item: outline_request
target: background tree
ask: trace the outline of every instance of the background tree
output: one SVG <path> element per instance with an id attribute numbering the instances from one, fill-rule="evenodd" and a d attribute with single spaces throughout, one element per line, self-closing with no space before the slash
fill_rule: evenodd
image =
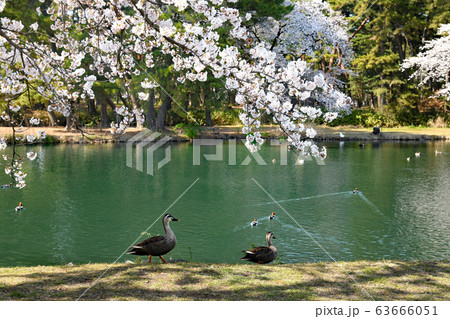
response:
<path id="1" fill-rule="evenodd" d="M 408 58 L 401 66 L 406 69 L 411 68 L 416 68 L 416 70 L 411 77 L 420 80 L 420 86 L 432 86 L 436 83 L 443 84 L 436 92 L 436 96 L 440 96 L 445 97 L 447 101 L 450 101 L 450 24 L 443 24 L 438 30 L 437 34 L 442 36 L 441 37 L 427 42 L 422 48 L 421 52 L 415 57 Z"/>
<path id="2" fill-rule="evenodd" d="M 343 12 L 350 22 L 350 32 L 354 34 L 351 39 L 355 53 L 355 58 L 352 66 L 353 72 L 350 78 L 349 92 L 358 106 L 368 106 L 384 113 L 392 113 L 400 124 L 421 124 L 418 106 L 426 102 L 423 98 L 430 96 L 429 92 L 425 92 L 417 86 L 417 82 L 409 81 L 409 71 L 402 70 L 400 66 L 407 58 L 416 55 L 423 44 L 435 36 L 439 24 L 449 20 L 450 14 L 446 9 L 448 0 L 429 0 L 425 1 L 405 0 L 358 1 L 350 0 L 329 0 L 334 8 Z"/>

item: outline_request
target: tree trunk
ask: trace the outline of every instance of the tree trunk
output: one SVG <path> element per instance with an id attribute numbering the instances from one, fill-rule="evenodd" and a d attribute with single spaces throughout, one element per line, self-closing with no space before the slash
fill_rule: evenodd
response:
<path id="1" fill-rule="evenodd" d="M 382 111 L 383 109 L 383 96 L 384 95 L 381 94 L 377 95 L 377 102 L 379 110 Z"/>
<path id="2" fill-rule="evenodd" d="M 106 127 L 109 125 L 109 120 L 107 112 L 107 104 L 106 100 L 101 100 L 100 104 L 101 106 L 101 128 Z"/>
<path id="3" fill-rule="evenodd" d="M 47 111 L 50 121 L 50 124 L 53 128 L 56 124 L 56 117 L 53 111 Z"/>
<path id="4" fill-rule="evenodd" d="M 322 55 L 321 62 L 322 71 L 325 73 L 326 73 L 326 66 L 325 59 Z"/>
<path id="5" fill-rule="evenodd" d="M 75 124 L 73 119 L 73 115 L 71 113 L 66 119 L 66 123 L 65 130 L 69 131 L 73 129 L 74 128 L 74 124 Z"/>
<path id="6" fill-rule="evenodd" d="M 210 109 L 208 100 L 207 98 L 208 96 L 211 92 L 209 88 L 210 87 L 205 87 L 205 90 L 202 86 L 201 90 L 202 98 L 201 102 L 205 108 L 205 123 L 207 127 L 209 127 L 213 126 L 212 122 Z"/>
<path id="7" fill-rule="evenodd" d="M 170 97 L 164 93 L 164 96 L 163 101 L 160 107 L 159 108 L 157 117 L 156 122 L 156 129 L 160 131 L 166 131 L 165 124 L 165 117 L 168 110 L 170 110 L 172 101 Z"/>
<path id="8" fill-rule="evenodd" d="M 96 105 L 95 100 L 93 100 L 89 99 L 87 103 L 88 105 L 88 110 L 90 115 L 97 115 Z"/>
<path id="9" fill-rule="evenodd" d="M 147 115 L 147 128 L 151 130 L 156 130 L 156 114 L 154 106 L 155 96 L 155 90 L 153 89 L 151 89 L 150 94 L 148 106 Z"/>
<path id="10" fill-rule="evenodd" d="M 400 34 L 397 34 L 395 37 L 397 44 L 398 50 L 400 61 L 400 63 L 403 63 L 405 56 L 404 57 L 403 46 L 403 42 L 402 38 Z"/>
<path id="11" fill-rule="evenodd" d="M 139 102 L 133 94 L 129 94 L 133 107 L 133 108 L 140 109 L 140 105 Z M 136 128 L 141 129 L 143 128 L 142 124 L 140 123 L 136 120 Z"/>
<path id="12" fill-rule="evenodd" d="M 428 30 L 428 26 L 425 26 L 425 27 L 422 33 L 422 38 L 421 40 L 423 46 L 425 44 Z M 427 18 L 427 22 L 428 24 L 428 20 Z"/>
<path id="13" fill-rule="evenodd" d="M 106 97 L 106 101 L 110 106 L 115 113 L 116 123 L 119 123 L 120 121 L 120 116 L 116 113 L 116 109 L 117 107 L 113 101 L 108 97 Z"/>
<path id="14" fill-rule="evenodd" d="M 331 72 L 333 65 L 335 56 L 334 56 L 336 53 L 336 49 L 337 48 L 333 47 L 332 55 L 329 62 L 329 68 L 328 66 L 329 72 Z"/>
<path id="15" fill-rule="evenodd" d="M 206 126 L 210 127 L 213 126 L 212 120 L 211 117 L 210 107 L 209 107 L 208 103 L 205 103 L 205 111 L 206 115 L 205 113 Z"/>
<path id="16" fill-rule="evenodd" d="M 191 93 L 189 90 L 186 94 L 185 105 L 184 104 L 185 110 L 187 113 L 188 111 L 189 107 L 191 103 Z"/>

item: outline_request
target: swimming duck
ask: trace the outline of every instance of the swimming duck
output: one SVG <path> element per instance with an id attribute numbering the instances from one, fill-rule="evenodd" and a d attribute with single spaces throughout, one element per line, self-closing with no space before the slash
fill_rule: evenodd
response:
<path id="1" fill-rule="evenodd" d="M 250 224 L 251 226 L 255 226 L 259 224 L 258 223 L 257 219 L 254 219 Z"/>
<path id="2" fill-rule="evenodd" d="M 420 157 L 421 153 L 420 152 L 416 152 L 415 155 L 416 157 Z"/>
<path id="3" fill-rule="evenodd" d="M 269 217 L 269 219 L 275 219 L 276 217 L 274 212 L 272 212 L 272 213 Z"/>
<path id="4" fill-rule="evenodd" d="M 411 157 L 407 157 L 407 158 L 408 163 L 411 159 Z"/>
<path id="5" fill-rule="evenodd" d="M 8 188 L 12 187 L 12 186 L 11 182 L 10 184 L 1 185 L 0 188 Z"/>
<path id="6" fill-rule="evenodd" d="M 353 191 L 353 193 L 359 193 L 359 191 L 356 187 Z"/>
<path id="7" fill-rule="evenodd" d="M 14 209 L 17 211 L 25 209 L 24 208 L 21 202 L 20 201 L 19 206 L 18 206 Z"/>
<path id="8" fill-rule="evenodd" d="M 277 251 L 276 247 L 272 243 L 272 239 L 276 239 L 273 233 L 269 231 L 266 235 L 267 247 L 257 247 L 250 250 L 244 251 L 246 255 L 240 259 L 245 260 L 261 264 L 269 263 L 274 260 L 277 256 Z"/>
<path id="9" fill-rule="evenodd" d="M 361 148 L 365 147 L 365 144 L 364 143 L 360 143 L 359 146 Z"/>
<path id="10" fill-rule="evenodd" d="M 436 155 L 440 155 L 443 153 L 440 151 L 435 150 L 435 155 L 438 156 Z"/>
<path id="11" fill-rule="evenodd" d="M 165 214 L 162 220 L 165 232 L 165 236 L 157 236 L 151 237 L 135 245 L 131 246 L 127 254 L 142 255 L 149 255 L 149 264 L 151 261 L 151 256 L 158 256 L 165 264 L 166 262 L 162 256 L 168 253 L 175 247 L 176 243 L 176 237 L 174 233 L 169 226 L 169 222 L 174 221 L 180 221 L 169 214 Z"/>

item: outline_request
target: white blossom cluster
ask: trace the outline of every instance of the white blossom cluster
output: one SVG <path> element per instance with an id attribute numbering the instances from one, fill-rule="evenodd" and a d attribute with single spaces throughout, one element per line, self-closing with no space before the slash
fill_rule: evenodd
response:
<path id="1" fill-rule="evenodd" d="M 353 52 L 350 44 L 348 40 L 349 36 L 347 32 L 347 22 L 341 13 L 333 10 L 328 2 L 321 0 L 285 0 L 284 5 L 292 5 L 294 9 L 280 21 L 270 17 L 255 26 L 255 31 L 259 38 L 269 43 L 276 39 L 276 43 L 273 49 L 282 57 L 288 54 L 298 57 L 300 57 L 304 54 L 309 57 L 318 57 L 317 53 L 323 54 L 325 52 L 332 53 L 333 49 L 339 48 L 342 59 L 342 66 L 348 66 L 353 56 Z"/>
<path id="2" fill-rule="evenodd" d="M 443 86 L 436 95 L 445 97 L 450 102 L 450 81 L 449 77 L 450 69 L 450 24 L 442 24 L 438 30 L 438 35 L 442 36 L 427 42 L 422 49 L 422 52 L 415 57 L 408 58 L 402 65 L 402 69 L 414 68 L 418 69 L 412 74 L 412 78 L 420 79 L 420 85 L 424 85 L 429 82 L 443 82 Z"/>
<path id="3" fill-rule="evenodd" d="M 0 166 L 4 166 L 4 171 L 6 175 L 9 175 L 14 183 L 14 186 L 20 189 L 26 186 L 25 177 L 28 175 L 22 171 L 23 160 L 21 156 L 17 154 L 16 150 L 13 150 L 11 155 L 6 154 L 8 143 L 6 138 L 2 137 L 0 139 L 0 151 L 3 151 L 2 158 L 4 162 L 0 162 Z M 24 132 L 25 128 L 22 126 L 17 126 L 20 119 L 18 112 L 22 108 L 13 101 L 8 101 L 9 105 L 6 111 L 3 111 L 0 115 L 0 121 L 5 123 L 6 125 L 14 127 L 14 132 L 19 133 Z M 15 136 L 15 141 L 19 141 L 29 143 L 34 143 L 38 139 L 43 139 L 46 135 L 45 131 L 39 130 L 37 134 L 28 134 L 24 136 Z M 7 92 L 7 86 L 3 81 L 2 86 L 2 90 L 5 89 L 5 94 L 10 96 L 18 93 L 14 90 Z M 35 160 L 38 155 L 34 152 L 27 152 L 26 157 L 30 160 Z M 32 117 L 28 122 L 32 125 L 39 125 L 40 121 L 39 119 Z M 4 4 L 0 3 L 0 10 L 4 9 Z"/>
<path id="4" fill-rule="evenodd" d="M 251 18 L 250 14 L 242 15 L 237 9 L 228 7 L 227 2 L 235 4 L 236 0 L 163 0 L 159 2 L 144 0 L 54 0 L 46 12 L 50 17 L 54 34 L 51 40 L 58 50 L 52 50 L 51 44 L 29 41 L 24 34 L 40 32 L 36 22 L 27 27 L 20 22 L 2 19 L 0 25 L 0 64 L 4 72 L 0 74 L 1 92 L 13 99 L 29 86 L 50 100 L 49 111 L 56 111 L 68 116 L 71 111 L 71 106 L 77 99 L 94 98 L 93 84 L 97 81 L 122 82 L 126 89 L 131 83 L 131 79 L 154 65 L 153 53 L 155 49 L 171 57 L 174 69 L 184 74 L 177 80 L 206 81 L 208 76 L 223 79 L 227 89 L 236 93 L 236 102 L 242 105 L 243 111 L 240 116 L 249 149 L 255 152 L 264 141 L 259 131 L 263 113 L 270 114 L 288 138 L 294 148 L 306 154 L 325 157 L 326 150 L 320 150 L 309 140 L 315 136 L 315 131 L 308 124 L 321 115 L 330 120 L 341 110 L 347 110 L 352 102 L 328 83 L 322 75 L 315 76 L 303 60 L 291 61 L 282 66 L 277 61 L 277 53 L 268 49 L 267 43 L 253 43 L 243 22 Z M 315 0 L 309 0 L 310 6 L 296 9 L 301 18 L 291 17 L 289 24 L 302 23 L 301 29 L 312 31 L 311 39 L 321 34 L 324 42 L 341 41 L 337 27 L 342 27 L 337 20 L 331 23 L 334 13 Z M 123 133 L 135 118 L 141 124 L 144 120 L 144 110 L 135 107 L 131 110 L 124 106 L 116 110 L 123 121 L 111 124 L 113 133 Z M 137 93 L 138 99 L 145 101 L 149 99 L 148 89 L 158 85 L 146 79 Z M 219 28 L 226 27 L 235 44 L 222 45 Z M 322 21 L 323 10 L 328 10 L 329 21 Z M 298 39 L 298 43 L 308 43 L 309 36 L 304 33 L 304 38 Z M 168 7 L 179 14 L 168 15 Z M 287 35 L 283 46 L 290 46 Z M 6 1 L 0 0 L 0 12 Z M 288 35 L 295 36 L 293 28 Z M 306 7 L 312 9 L 307 15 Z M 186 9 L 190 12 L 183 18 Z M 38 15 L 44 9 L 38 8 Z M 72 36 L 83 33 L 82 37 Z"/>

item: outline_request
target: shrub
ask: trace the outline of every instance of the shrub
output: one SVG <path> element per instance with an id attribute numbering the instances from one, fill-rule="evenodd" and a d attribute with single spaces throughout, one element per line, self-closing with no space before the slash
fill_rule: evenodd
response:
<path id="1" fill-rule="evenodd" d="M 440 116 L 438 116 L 434 119 L 432 119 L 428 120 L 427 125 L 428 127 L 439 128 L 445 128 L 449 126 L 448 120 L 445 120 L 444 117 Z"/>
<path id="2" fill-rule="evenodd" d="M 183 129 L 184 132 L 187 137 L 191 139 L 195 139 L 200 131 L 201 129 L 201 127 L 195 124 L 193 124 L 179 123 L 173 127 L 174 131 L 176 129 Z"/>
<path id="3" fill-rule="evenodd" d="M 237 111 L 233 109 L 229 109 L 225 110 L 213 110 L 211 113 L 211 118 L 213 122 L 214 125 L 236 125 L 240 124 L 239 115 L 238 111 Z"/>

